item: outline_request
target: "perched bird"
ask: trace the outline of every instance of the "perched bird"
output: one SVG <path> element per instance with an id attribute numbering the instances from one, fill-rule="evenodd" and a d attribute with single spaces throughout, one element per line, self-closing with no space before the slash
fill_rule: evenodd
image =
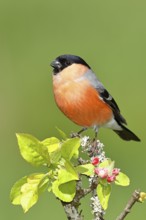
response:
<path id="1" fill-rule="evenodd" d="M 106 127 L 111 129 L 119 135 L 123 139 L 127 141 L 133 140 L 136 141 L 141 141 L 134 133 L 124 126 L 126 123 L 126 121 L 122 115 L 121 116 L 120 110 L 117 104 L 108 91 L 104 88 L 103 84 L 99 81 L 89 65 L 81 58 L 79 56 L 71 55 L 62 55 L 57 57 L 51 64 L 53 68 L 53 88 L 54 92 L 55 100 L 60 110 L 72 121 L 83 128 L 78 134 L 90 127 L 93 127 L 95 130 L 95 136 L 97 136 L 98 129 L 101 127 Z"/>

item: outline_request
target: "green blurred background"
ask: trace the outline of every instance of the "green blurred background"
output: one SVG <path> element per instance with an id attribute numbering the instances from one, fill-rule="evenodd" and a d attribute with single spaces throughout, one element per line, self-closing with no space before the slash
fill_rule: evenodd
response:
<path id="1" fill-rule="evenodd" d="M 51 136 L 59 136 L 55 128 L 57 126 L 68 134 L 72 131 L 78 131 L 79 127 L 70 122 L 56 107 L 53 97 L 52 88 L 51 70 L 49 63 L 56 57 L 61 54 L 69 53 L 78 55 L 84 58 L 92 67 L 107 88 L 114 97 L 119 105 L 123 114 L 127 120 L 129 127 L 142 139 L 142 143 L 130 142 L 125 142 L 118 137 L 113 132 L 106 129 L 100 129 L 99 139 L 104 142 L 107 155 L 116 161 L 116 165 L 131 178 L 131 185 L 125 188 L 113 186 L 111 200 L 110 198 L 109 208 L 106 214 L 106 219 L 110 220 L 115 219 L 123 208 L 134 189 L 139 188 L 146 192 L 146 146 L 145 134 L 146 126 L 145 122 L 146 106 L 146 4 L 144 0 L 135 1 L 131 0 L 105 0 L 87 1 L 83 0 L 77 1 L 62 0 L 58 1 L 40 0 L 0 0 L 0 100 L 1 104 L 0 111 L 0 140 L 1 154 L 0 165 L 1 169 L 0 188 L 0 219 L 32 220 L 49 219 L 66 219 L 64 212 L 59 201 L 55 199 L 53 195 L 46 193 L 42 195 L 38 203 L 25 215 L 20 207 L 11 205 L 9 198 L 9 193 L 13 183 L 24 175 L 38 171 L 38 169 L 32 167 L 21 158 L 16 141 L 15 133 L 20 132 L 29 133 L 41 139 Z M 137 204 L 127 218 L 129 220 L 146 219 L 146 204 Z M 86 220 L 92 219 L 90 212 L 88 197 L 83 203 L 83 206 Z M 90 130 L 87 134 L 91 135 L 93 134 Z"/>

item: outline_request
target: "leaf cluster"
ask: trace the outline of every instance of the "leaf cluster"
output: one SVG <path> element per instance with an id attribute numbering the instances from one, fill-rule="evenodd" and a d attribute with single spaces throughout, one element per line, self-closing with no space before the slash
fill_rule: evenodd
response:
<path id="1" fill-rule="evenodd" d="M 73 138 L 67 138 L 63 131 L 58 130 L 62 136 L 62 141 L 55 137 L 51 137 L 41 141 L 29 134 L 25 134 L 21 133 L 17 134 L 18 145 L 20 150 L 21 155 L 26 161 L 32 165 L 37 167 L 44 166 L 46 167 L 46 173 L 34 173 L 24 177 L 17 181 L 12 187 L 10 195 L 12 204 L 17 205 L 21 205 L 24 211 L 27 212 L 37 201 L 42 192 L 46 191 L 51 192 L 59 199 L 64 202 L 72 202 L 76 194 L 76 189 L 77 183 L 81 175 L 85 175 L 89 178 L 93 177 L 99 178 L 99 180 L 96 191 L 100 201 L 103 209 L 107 209 L 108 205 L 108 201 L 111 193 L 111 184 L 97 176 L 94 171 L 95 167 L 92 163 L 78 164 L 79 153 L 79 149 L 81 145 L 81 139 L 77 137 Z M 125 186 L 129 185 L 129 178 L 124 174 L 120 172 L 116 179 L 115 184 Z M 106 160 L 99 164 L 99 167 L 104 167 L 108 168 L 109 172 L 114 167 L 114 163 L 110 160 Z"/>

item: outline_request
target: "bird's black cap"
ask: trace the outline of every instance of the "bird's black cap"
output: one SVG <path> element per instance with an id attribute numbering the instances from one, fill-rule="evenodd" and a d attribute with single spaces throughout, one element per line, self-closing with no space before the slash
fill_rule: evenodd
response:
<path id="1" fill-rule="evenodd" d="M 81 64 L 87 66 L 90 70 L 90 67 L 81 57 L 73 55 L 66 54 L 64 55 L 59 56 L 50 64 L 54 69 L 53 71 L 55 75 L 56 74 L 58 73 L 67 67 L 75 63 L 77 64 Z"/>

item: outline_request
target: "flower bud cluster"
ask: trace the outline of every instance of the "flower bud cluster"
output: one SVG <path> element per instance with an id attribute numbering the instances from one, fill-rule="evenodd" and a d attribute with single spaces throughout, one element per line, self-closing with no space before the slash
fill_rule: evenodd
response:
<path id="1" fill-rule="evenodd" d="M 118 176 L 120 171 L 120 169 L 116 168 L 114 168 L 111 170 L 110 171 L 108 167 L 98 167 L 98 166 L 100 162 L 99 158 L 97 157 L 93 157 L 91 163 L 95 166 L 96 166 L 94 170 L 95 174 L 100 178 L 102 179 L 106 179 L 108 183 L 111 183 L 115 181 L 116 180 L 116 176 Z"/>

